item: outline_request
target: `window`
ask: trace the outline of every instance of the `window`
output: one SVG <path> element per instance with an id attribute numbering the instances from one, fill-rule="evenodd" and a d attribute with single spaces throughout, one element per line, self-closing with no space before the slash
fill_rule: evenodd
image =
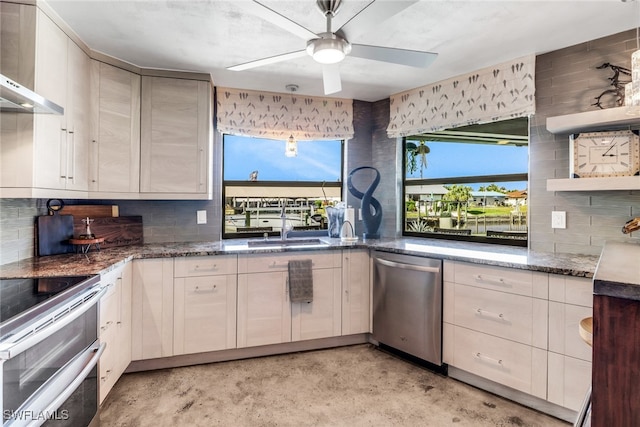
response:
<path id="1" fill-rule="evenodd" d="M 494 123 L 468 126 L 404 138 L 404 235 L 443 238 L 526 246 L 528 230 L 527 212 L 528 168 L 528 118 L 520 118 Z"/>
<path id="2" fill-rule="evenodd" d="M 342 198 L 343 140 L 297 141 L 297 157 L 285 157 L 285 141 L 228 135 L 223 136 L 223 181 L 224 215 L 223 238 L 260 237 L 266 234 L 272 236 L 279 235 L 282 227 L 282 211 L 286 211 L 286 224 L 294 231 L 300 232 L 327 229 L 325 207 L 340 202 Z"/>

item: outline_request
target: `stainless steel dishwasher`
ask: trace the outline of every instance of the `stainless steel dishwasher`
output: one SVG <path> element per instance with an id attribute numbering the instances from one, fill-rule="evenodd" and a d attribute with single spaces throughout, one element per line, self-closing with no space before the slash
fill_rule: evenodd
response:
<path id="1" fill-rule="evenodd" d="M 398 350 L 438 366 L 442 366 L 442 260 L 428 258 L 373 251 L 373 338 L 379 343 Z"/>

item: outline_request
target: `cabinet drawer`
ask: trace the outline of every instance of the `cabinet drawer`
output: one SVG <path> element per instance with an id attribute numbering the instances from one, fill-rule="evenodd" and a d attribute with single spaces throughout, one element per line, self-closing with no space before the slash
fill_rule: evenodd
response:
<path id="1" fill-rule="evenodd" d="M 534 295 L 533 285 L 534 283 L 534 276 L 532 271 L 503 268 L 483 265 L 464 263 L 455 263 L 455 283 L 463 284 L 488 289 L 528 296 Z"/>
<path id="2" fill-rule="evenodd" d="M 456 284 L 454 290 L 454 324 L 474 330 L 529 345 L 534 345 L 541 348 L 546 348 L 547 310 L 548 303 L 546 301 L 524 296 L 499 292 L 463 285 Z"/>
<path id="3" fill-rule="evenodd" d="M 100 299 L 99 308 L 99 327 L 98 334 L 101 339 L 108 331 L 116 329 L 116 325 L 119 318 L 119 310 L 120 302 L 118 293 L 111 290 Z M 112 290 L 116 290 L 116 286 L 112 286 Z"/>
<path id="4" fill-rule="evenodd" d="M 175 259 L 175 277 L 192 277 L 210 275 L 224 275 L 237 273 L 237 255 L 221 255 L 219 256 L 185 257 Z"/>
<path id="5" fill-rule="evenodd" d="M 452 365 L 458 368 L 490 380 L 541 398 L 546 398 L 546 378 L 540 378 L 539 372 L 546 372 L 546 351 L 511 341 L 455 326 L 453 333 L 453 357 Z"/>
<path id="6" fill-rule="evenodd" d="M 341 268 L 342 256 L 341 251 L 333 251 L 314 251 L 263 255 L 261 254 L 243 254 L 238 256 L 238 273 L 274 272 L 281 271 L 288 271 L 288 260 L 298 260 L 311 259 L 313 263 L 313 269 L 332 268 Z"/>
<path id="7" fill-rule="evenodd" d="M 108 297 L 115 292 L 120 280 L 121 280 L 122 268 L 117 268 L 101 275 L 100 281 L 102 286 L 107 286 L 109 287 L 102 299 L 104 299 Z"/>
<path id="8" fill-rule="evenodd" d="M 593 307 L 593 280 L 588 278 L 575 277 L 569 276 L 562 276 L 551 274 L 549 276 L 549 299 L 553 301 L 588 307 Z"/>

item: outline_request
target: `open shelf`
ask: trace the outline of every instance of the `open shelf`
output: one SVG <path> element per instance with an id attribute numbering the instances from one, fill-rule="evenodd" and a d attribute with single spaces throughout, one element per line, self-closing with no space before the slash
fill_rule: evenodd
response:
<path id="1" fill-rule="evenodd" d="M 588 178 L 547 179 L 547 191 L 600 191 L 623 190 L 640 190 L 640 176 L 632 176 L 628 177 L 612 177 Z"/>
<path id="2" fill-rule="evenodd" d="M 584 112 L 552 117 L 548 117 L 546 121 L 546 126 L 548 131 L 555 134 L 566 134 L 578 132 L 585 132 L 615 128 L 619 128 L 634 125 L 640 125 L 640 108 L 636 114 L 629 107 L 618 107 Z"/>

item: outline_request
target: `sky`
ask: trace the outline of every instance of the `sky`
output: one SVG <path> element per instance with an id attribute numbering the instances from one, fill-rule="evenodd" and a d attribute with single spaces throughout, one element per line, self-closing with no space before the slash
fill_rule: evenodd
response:
<path id="1" fill-rule="evenodd" d="M 258 169 L 258 181 L 329 181 L 334 182 L 340 180 L 341 158 L 341 141 L 298 141 L 298 157 L 285 157 L 285 141 L 224 135 L 224 180 L 247 181 L 251 172 Z M 424 179 L 501 174 L 524 173 L 528 172 L 528 146 L 523 147 L 482 144 L 464 144 L 437 142 L 426 142 L 431 151 L 426 155 L 427 167 L 421 172 Z M 517 189 L 522 190 L 526 189 L 526 182 L 507 182 L 496 184 L 511 190 Z M 420 158 L 417 158 L 418 170 L 407 178 L 420 178 Z M 475 191 L 481 185 L 490 183 L 470 184 Z"/>
<path id="2" fill-rule="evenodd" d="M 339 181 L 341 176 L 341 155 L 342 145 L 341 141 L 298 141 L 298 157 L 285 157 L 285 141 L 242 137 L 224 135 L 224 180 L 248 180 L 250 173 L 258 169 L 258 181 Z"/>

